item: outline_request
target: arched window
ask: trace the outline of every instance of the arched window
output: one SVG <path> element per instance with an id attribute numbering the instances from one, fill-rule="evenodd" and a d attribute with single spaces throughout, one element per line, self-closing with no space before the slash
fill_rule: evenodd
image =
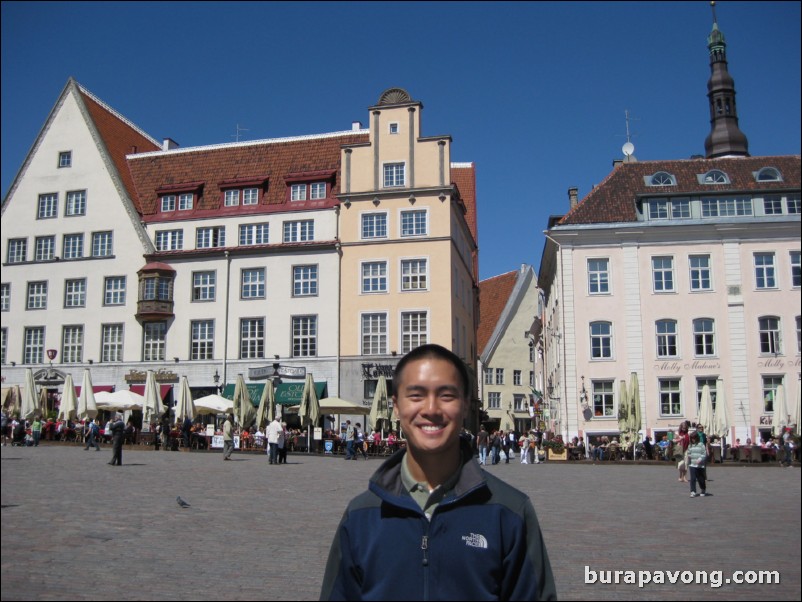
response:
<path id="1" fill-rule="evenodd" d="M 730 180 L 727 174 L 720 170 L 711 170 L 704 174 L 701 179 L 701 183 L 706 184 L 729 184 Z"/>
<path id="2" fill-rule="evenodd" d="M 664 358 L 675 357 L 678 355 L 677 334 L 677 322 L 674 320 L 658 320 L 655 325 L 656 330 L 657 358 Z"/>
<path id="3" fill-rule="evenodd" d="M 757 172 L 755 176 L 757 181 L 762 182 L 778 181 L 782 181 L 782 177 L 780 173 L 776 168 L 770 167 L 764 167 Z"/>
<path id="4" fill-rule="evenodd" d="M 663 171 L 660 171 L 651 176 L 649 183 L 650 186 L 676 186 L 676 179 L 673 175 Z"/>

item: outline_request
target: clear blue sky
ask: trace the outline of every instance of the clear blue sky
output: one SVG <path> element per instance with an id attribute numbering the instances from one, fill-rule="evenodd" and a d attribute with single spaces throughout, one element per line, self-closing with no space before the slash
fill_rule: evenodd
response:
<path id="1" fill-rule="evenodd" d="M 712 22 L 709 2 L 550 3 L 505 2 L 381 3 L 2 2 L 2 192 L 4 196 L 69 76 L 156 138 L 171 137 L 185 147 L 233 141 L 236 125 L 247 128 L 246 140 L 347 130 L 355 119 L 367 124 L 367 110 L 387 87 L 402 87 L 423 104 L 423 135 L 449 134 L 453 137 L 452 160 L 476 162 L 480 237 L 480 277 L 484 279 L 516 268 L 523 262 L 538 268 L 548 216 L 566 212 L 568 187 L 578 186 L 582 197 L 608 174 L 626 139 L 625 109 L 632 114 L 631 130 L 638 160 L 679 159 L 702 153 L 709 126 L 706 92 L 709 71 L 706 41 Z M 726 38 L 730 72 L 735 78 L 741 129 L 747 134 L 752 155 L 800 154 L 800 2 L 718 2 L 717 21 Z"/>

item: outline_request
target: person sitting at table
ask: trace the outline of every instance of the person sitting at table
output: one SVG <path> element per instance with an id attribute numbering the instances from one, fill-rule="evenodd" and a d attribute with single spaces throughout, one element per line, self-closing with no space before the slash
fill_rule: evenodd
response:
<path id="1" fill-rule="evenodd" d="M 396 446 L 397 442 L 397 438 L 395 434 L 395 431 L 391 430 L 388 435 L 387 440 L 387 447 L 391 453 L 395 451 Z"/>
<path id="2" fill-rule="evenodd" d="M 133 422 L 133 416 L 127 420 L 128 421 L 124 431 L 125 442 L 127 443 L 134 444 L 136 441 L 136 428 Z"/>
<path id="3" fill-rule="evenodd" d="M 736 438 L 735 442 L 730 446 L 730 452 L 734 461 L 740 461 L 740 451 L 741 445 L 740 438 Z"/>

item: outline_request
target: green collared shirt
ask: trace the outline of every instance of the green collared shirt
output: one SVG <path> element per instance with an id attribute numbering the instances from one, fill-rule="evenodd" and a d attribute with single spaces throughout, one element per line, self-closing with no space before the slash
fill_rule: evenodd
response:
<path id="1" fill-rule="evenodd" d="M 456 472 L 443 483 L 431 490 L 427 482 L 418 482 L 412 476 L 408 466 L 408 457 L 405 453 L 401 463 L 401 476 L 402 484 L 423 511 L 427 519 L 431 520 L 432 514 L 444 497 L 452 492 L 459 478 L 461 472 L 462 464 L 459 467 Z"/>

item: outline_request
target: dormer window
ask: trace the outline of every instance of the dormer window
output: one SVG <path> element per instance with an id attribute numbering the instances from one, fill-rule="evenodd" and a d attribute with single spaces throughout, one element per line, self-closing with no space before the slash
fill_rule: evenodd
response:
<path id="1" fill-rule="evenodd" d="M 258 205 L 266 189 L 268 178 L 264 177 L 258 178 L 241 178 L 219 182 L 218 185 L 222 193 L 222 201 L 224 207 L 250 206 Z"/>
<path id="2" fill-rule="evenodd" d="M 761 182 L 770 182 L 783 181 L 780 172 L 776 168 L 770 167 L 764 167 L 758 171 L 755 175 L 756 181 Z"/>
<path id="3" fill-rule="evenodd" d="M 196 199 L 200 197 L 203 185 L 201 182 L 190 183 L 163 187 L 156 190 L 160 200 L 160 211 L 163 213 L 177 211 L 189 211 L 193 209 L 196 203 Z"/>
<path id="4" fill-rule="evenodd" d="M 676 186 L 676 180 L 675 176 L 663 171 L 661 171 L 654 174 L 648 178 L 647 185 L 650 186 Z"/>
<path id="5" fill-rule="evenodd" d="M 325 170 L 327 171 L 304 172 L 285 175 L 285 181 L 288 186 L 286 199 L 292 202 L 315 201 L 323 200 L 331 198 L 331 191 L 336 170 Z"/>
<path id="6" fill-rule="evenodd" d="M 730 180 L 727 174 L 720 170 L 711 170 L 706 173 L 697 175 L 698 180 L 700 184 L 710 185 L 723 184 L 730 184 Z"/>

